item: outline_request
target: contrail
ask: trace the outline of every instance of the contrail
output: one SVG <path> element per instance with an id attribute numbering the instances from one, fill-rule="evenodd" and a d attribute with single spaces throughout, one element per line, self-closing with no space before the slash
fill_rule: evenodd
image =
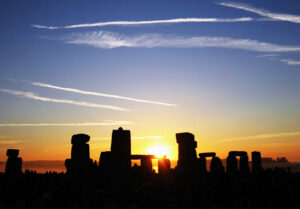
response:
<path id="1" fill-rule="evenodd" d="M 265 17 L 271 18 L 276 20 L 293 22 L 294 23 L 300 23 L 300 17 L 299 15 L 295 15 L 280 13 L 276 13 L 268 11 L 268 10 L 256 8 L 251 6 L 247 4 L 232 2 L 223 2 L 219 3 L 216 3 L 223 6 L 224 6 L 242 10 L 254 13 L 262 16 Z"/>
<path id="2" fill-rule="evenodd" d="M 146 100 L 133 98 L 129 97 L 120 96 L 116 95 L 108 94 L 97 92 L 87 91 L 78 89 L 70 88 L 63 87 L 49 84 L 38 82 L 29 82 L 31 84 L 35 86 L 39 86 L 42 87 L 55 89 L 65 91 L 77 93 L 81 94 L 97 96 L 113 98 L 126 100 L 144 103 L 148 103 L 160 105 L 169 106 L 173 106 L 175 107 L 179 105 L 155 101 Z M 25 81 L 27 82 L 29 81 Z"/>
<path id="3" fill-rule="evenodd" d="M 59 99 L 44 97 L 42 97 L 32 92 L 27 92 L 19 91 L 4 89 L 0 89 L 0 92 L 4 92 L 10 94 L 20 96 L 31 99 L 36 100 L 48 102 L 59 103 L 71 104 L 80 106 L 91 107 L 108 109 L 122 111 L 129 111 L 129 110 L 125 108 L 108 105 L 106 105 L 91 103 L 78 101 Z"/>
<path id="4" fill-rule="evenodd" d="M 93 23 L 79 24 L 63 26 L 47 26 L 35 24 L 34 24 L 30 26 L 35 28 L 42 29 L 50 29 L 48 30 L 63 29 L 81 28 L 92 27 L 115 26 L 120 26 L 141 25 L 160 24 L 164 24 L 185 23 L 191 23 L 212 22 L 240 22 L 253 21 L 253 18 L 249 17 L 243 17 L 239 18 L 179 18 L 163 20 L 138 21 L 119 21 L 101 22 Z"/>
<path id="5" fill-rule="evenodd" d="M 127 121 L 114 121 L 110 122 L 96 122 L 78 123 L 14 123 L 0 124 L 0 127 L 33 127 L 50 126 L 111 126 L 126 125 L 130 125 L 134 124 L 134 123 Z"/>

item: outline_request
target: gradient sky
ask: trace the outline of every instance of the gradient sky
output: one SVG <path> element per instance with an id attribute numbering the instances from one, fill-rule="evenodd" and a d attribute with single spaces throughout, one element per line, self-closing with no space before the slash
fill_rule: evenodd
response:
<path id="1" fill-rule="evenodd" d="M 194 134 L 198 144 L 197 152 L 206 152 L 215 151 L 219 157 L 224 158 L 230 150 L 261 151 L 264 157 L 286 156 L 290 161 L 300 161 L 299 147 L 300 141 L 300 1 L 293 0 L 239 1 L 241 2 L 192 0 L 186 1 L 133 0 L 97 1 L 31 1 L 3 0 L 0 4 L 0 26 L 1 30 L 0 49 L 0 160 L 6 160 L 5 152 L 7 148 L 18 148 L 24 160 L 63 160 L 70 156 L 71 136 L 76 133 L 85 133 L 91 136 L 90 144 L 91 158 L 98 160 L 101 151 L 109 150 L 112 130 L 120 126 L 131 130 L 133 154 L 150 153 L 156 147 L 163 147 L 169 158 L 177 159 L 177 146 L 174 133 L 189 131 Z"/>

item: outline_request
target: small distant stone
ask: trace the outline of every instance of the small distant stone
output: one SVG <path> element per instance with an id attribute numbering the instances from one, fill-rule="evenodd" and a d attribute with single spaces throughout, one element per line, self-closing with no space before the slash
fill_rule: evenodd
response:
<path id="1" fill-rule="evenodd" d="M 77 135 L 73 135 L 71 141 L 72 144 L 83 144 L 87 143 L 90 139 L 90 136 L 85 134 L 75 134 Z"/>

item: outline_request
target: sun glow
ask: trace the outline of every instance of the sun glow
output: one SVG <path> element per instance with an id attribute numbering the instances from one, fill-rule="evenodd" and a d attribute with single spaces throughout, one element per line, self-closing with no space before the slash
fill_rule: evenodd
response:
<path id="1" fill-rule="evenodd" d="M 165 155 L 168 155 L 169 154 L 168 151 L 169 148 L 165 146 L 156 145 L 158 146 L 154 146 L 148 149 L 148 153 L 150 154 L 154 154 L 156 157 L 161 158 Z"/>

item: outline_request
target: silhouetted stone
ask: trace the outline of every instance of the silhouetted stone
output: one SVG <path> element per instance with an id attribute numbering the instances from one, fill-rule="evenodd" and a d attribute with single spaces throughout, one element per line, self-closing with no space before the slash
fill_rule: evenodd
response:
<path id="1" fill-rule="evenodd" d="M 71 144 L 74 144 L 72 145 L 77 144 L 75 145 L 81 144 L 85 144 L 90 140 L 90 136 L 85 134 L 75 134 L 77 135 L 73 135 L 71 140 Z"/>
<path id="2" fill-rule="evenodd" d="M 124 171 L 128 171 L 131 167 L 131 161 L 130 157 L 131 153 L 131 138 L 130 131 L 128 130 L 123 130 L 121 127 L 117 130 L 113 130 L 112 136 L 111 147 L 111 152 L 114 160 L 114 165 L 116 169 L 117 170 Z"/>
<path id="3" fill-rule="evenodd" d="M 252 154 L 252 172 L 253 174 L 258 175 L 262 173 L 263 171 L 261 157 L 261 153 L 257 151 L 254 151 L 250 154 Z"/>
<path id="4" fill-rule="evenodd" d="M 199 153 L 200 158 L 198 160 L 198 166 L 200 170 L 201 173 L 206 173 L 207 171 L 206 158 L 208 157 L 212 157 L 213 159 L 216 155 L 216 153 L 212 152 L 208 152 L 204 153 Z"/>
<path id="5" fill-rule="evenodd" d="M 238 170 L 237 165 L 237 161 L 236 157 L 239 156 L 240 158 L 240 162 L 239 164 L 240 170 L 239 170 L 241 174 L 248 174 L 249 172 L 249 164 L 248 159 L 247 152 L 243 151 L 230 151 L 227 160 L 227 172 L 230 174 L 235 174 Z"/>
<path id="6" fill-rule="evenodd" d="M 89 141 L 90 137 L 88 135 L 84 134 L 75 134 L 77 135 L 73 135 L 71 141 L 72 145 L 71 152 L 71 159 L 66 159 L 65 164 L 68 173 L 76 177 L 85 177 L 85 178 L 89 176 L 92 170 L 93 166 L 93 161 L 90 157 L 89 145 L 85 144 Z"/>
<path id="7" fill-rule="evenodd" d="M 178 133 L 176 134 L 176 138 L 178 145 L 178 162 L 177 166 L 180 168 L 185 169 L 192 170 L 196 169 L 197 159 L 196 150 L 197 146 L 197 142 L 194 139 L 194 135 L 186 132 L 187 133 Z"/>
<path id="8" fill-rule="evenodd" d="M 130 159 L 131 158 L 133 160 L 140 160 L 141 162 L 141 166 L 142 170 L 148 172 L 152 172 L 152 159 L 155 159 L 156 158 L 155 155 L 131 155 Z"/>
<path id="9" fill-rule="evenodd" d="M 161 157 L 158 161 L 158 173 L 161 175 L 165 176 L 170 174 L 170 170 L 171 168 L 170 164 L 170 160 L 166 158 L 166 155 L 164 155 L 162 159 Z"/>
<path id="10" fill-rule="evenodd" d="M 210 170 L 211 173 L 214 174 L 223 174 L 225 172 L 224 169 L 224 165 L 223 167 L 222 162 L 220 158 L 218 157 L 213 157 L 211 161 Z"/>
<path id="11" fill-rule="evenodd" d="M 7 160 L 5 170 L 5 175 L 9 177 L 16 177 L 21 175 L 22 173 L 22 158 L 20 158 L 18 157 L 19 153 L 19 150 L 15 149 L 8 149 L 7 152 L 8 159 Z"/>
<path id="12" fill-rule="evenodd" d="M 226 170 L 229 175 L 233 175 L 237 174 L 238 169 L 238 165 L 236 156 L 235 155 L 231 155 L 229 154 L 228 158 L 227 156 Z"/>
<path id="13" fill-rule="evenodd" d="M 99 167 L 103 170 L 101 171 L 108 172 L 112 171 L 114 164 L 113 165 L 114 161 L 113 163 L 112 153 L 109 151 L 105 151 L 107 152 L 101 152 L 99 162 Z"/>

